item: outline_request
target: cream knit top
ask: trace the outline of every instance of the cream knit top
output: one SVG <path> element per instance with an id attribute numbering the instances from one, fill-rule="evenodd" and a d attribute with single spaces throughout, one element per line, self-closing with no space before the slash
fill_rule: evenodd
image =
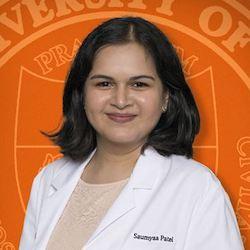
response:
<path id="1" fill-rule="evenodd" d="M 109 208 L 117 197 L 129 178 L 120 181 L 102 184 L 95 184 L 87 183 L 80 178 L 63 212 L 50 237 L 46 250 L 81 250 L 99 224 Z"/>

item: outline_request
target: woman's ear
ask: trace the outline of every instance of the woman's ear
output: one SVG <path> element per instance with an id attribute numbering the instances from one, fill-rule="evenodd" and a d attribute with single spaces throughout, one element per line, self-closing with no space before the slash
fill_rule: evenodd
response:
<path id="1" fill-rule="evenodd" d="M 167 111 L 168 104 L 169 94 L 167 91 L 164 93 L 163 100 L 162 111 L 165 112 Z"/>
<path id="2" fill-rule="evenodd" d="M 164 102 L 163 100 L 163 105 L 167 106 L 169 98 L 169 93 L 167 90 L 164 94 L 164 100 L 163 98 Z"/>
<path id="3" fill-rule="evenodd" d="M 169 96 L 169 92 L 167 90 L 165 93 L 165 98 L 168 103 Z"/>

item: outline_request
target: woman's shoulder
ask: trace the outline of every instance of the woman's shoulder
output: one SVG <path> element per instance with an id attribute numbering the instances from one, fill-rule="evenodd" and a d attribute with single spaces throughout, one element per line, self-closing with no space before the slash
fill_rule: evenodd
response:
<path id="1" fill-rule="evenodd" d="M 41 179 L 45 181 L 50 181 L 56 177 L 56 176 L 62 172 L 73 172 L 79 164 L 75 162 L 68 157 L 66 156 L 64 156 L 60 158 L 55 160 L 54 161 L 49 163 L 42 168 L 35 178 L 36 179 Z"/>
<path id="2" fill-rule="evenodd" d="M 206 189 L 209 188 L 219 189 L 223 189 L 221 182 L 216 175 L 209 167 L 202 163 L 194 159 L 179 155 L 172 155 L 170 156 L 171 160 L 170 175 L 176 181 L 178 180 L 183 185 L 187 184 L 189 186 L 193 186 L 194 188 L 198 188 L 202 187 Z"/>
<path id="3" fill-rule="evenodd" d="M 47 164 L 42 168 L 40 172 L 42 172 L 43 175 L 54 175 L 61 171 L 65 165 L 66 164 L 69 162 L 69 158 L 64 156 L 62 156 L 62 157 L 55 160 Z"/>
<path id="4" fill-rule="evenodd" d="M 170 155 L 170 166 L 168 171 L 166 171 L 163 184 L 168 190 L 172 190 L 176 197 L 185 197 L 185 199 L 193 200 L 197 202 L 201 203 L 207 200 L 216 200 L 223 206 L 230 206 L 230 199 L 227 191 L 219 179 L 213 171 L 209 167 L 198 161 L 193 159 L 189 159 L 183 156 L 175 155 Z"/>
<path id="5" fill-rule="evenodd" d="M 175 169 L 181 169 L 183 168 L 187 170 L 185 171 L 194 171 L 203 172 L 205 173 L 210 172 L 211 174 L 211 169 L 203 163 L 199 161 L 192 158 L 187 158 L 186 156 L 173 154 L 172 156 L 171 154 L 171 158 L 174 165 Z"/>

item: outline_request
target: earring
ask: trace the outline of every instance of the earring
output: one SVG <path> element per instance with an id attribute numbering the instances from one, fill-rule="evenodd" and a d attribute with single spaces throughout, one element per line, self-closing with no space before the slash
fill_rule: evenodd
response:
<path id="1" fill-rule="evenodd" d="M 165 105 L 162 106 L 162 112 L 165 113 L 167 111 L 168 103 L 169 94 L 168 93 L 165 97 Z"/>
<path id="2" fill-rule="evenodd" d="M 167 110 L 167 105 L 163 106 L 162 105 L 162 110 L 164 114 Z"/>

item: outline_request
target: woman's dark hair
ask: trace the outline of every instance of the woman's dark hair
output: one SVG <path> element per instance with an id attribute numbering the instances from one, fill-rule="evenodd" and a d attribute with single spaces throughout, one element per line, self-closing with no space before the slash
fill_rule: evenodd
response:
<path id="1" fill-rule="evenodd" d="M 63 98 L 63 120 L 61 128 L 56 132 L 50 134 L 46 132 L 40 132 L 50 138 L 54 143 L 60 147 L 60 152 L 65 155 L 76 161 L 80 161 L 87 157 L 96 146 L 96 132 L 87 119 L 84 107 L 84 84 L 92 68 L 93 61 L 97 51 L 105 46 L 115 44 L 125 44 L 131 42 L 136 42 L 143 46 L 150 54 L 154 60 L 157 72 L 163 84 L 164 90 L 168 91 L 169 97 L 167 111 L 162 114 L 158 123 L 148 136 L 147 142 L 143 145 L 141 153 L 143 153 L 145 148 L 149 145 L 153 147 L 161 154 L 167 156 L 172 154 L 183 155 L 189 158 L 193 156 L 193 151 L 192 146 L 195 136 L 199 132 L 200 124 L 199 113 L 190 89 L 187 84 L 183 73 L 181 64 L 175 51 L 172 45 L 164 33 L 151 23 L 143 18 L 130 16 L 110 19 L 104 22 L 93 30 L 83 41 L 73 61 L 66 80 Z"/>

